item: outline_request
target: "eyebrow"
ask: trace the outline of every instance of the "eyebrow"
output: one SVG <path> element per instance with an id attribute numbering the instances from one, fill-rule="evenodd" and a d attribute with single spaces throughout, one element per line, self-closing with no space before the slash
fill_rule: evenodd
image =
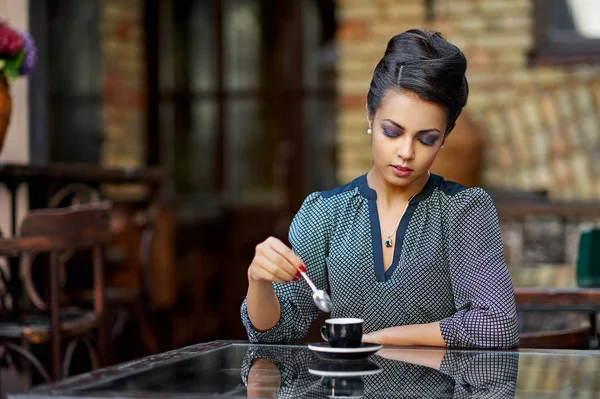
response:
<path id="1" fill-rule="evenodd" d="M 416 133 L 420 134 L 434 132 L 439 132 L 437 133 L 442 134 L 440 130 L 435 128 L 431 128 L 433 129 L 427 129 L 421 130 Z M 389 122 L 397 127 L 402 130 L 406 130 L 405 128 L 396 122 L 390 119 L 385 119 L 381 121 L 384 121 Z"/>

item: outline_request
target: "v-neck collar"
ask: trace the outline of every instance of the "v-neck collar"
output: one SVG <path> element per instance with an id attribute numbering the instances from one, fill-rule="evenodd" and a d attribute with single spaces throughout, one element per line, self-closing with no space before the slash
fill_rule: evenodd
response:
<path id="1" fill-rule="evenodd" d="M 377 199 L 377 194 L 375 190 L 368 186 L 366 173 L 358 178 L 358 187 L 360 192 L 368 201 L 370 225 L 372 240 L 372 247 L 376 278 L 381 282 L 388 280 L 393 274 L 398 264 L 402 249 L 405 234 L 410 221 L 417 207 L 418 203 L 430 196 L 443 179 L 440 175 L 431 174 L 423 189 L 410 200 L 404 214 L 401 219 L 396 232 L 393 257 L 390 267 L 386 271 L 383 262 L 383 252 L 380 228 L 380 223 L 376 201 Z"/>

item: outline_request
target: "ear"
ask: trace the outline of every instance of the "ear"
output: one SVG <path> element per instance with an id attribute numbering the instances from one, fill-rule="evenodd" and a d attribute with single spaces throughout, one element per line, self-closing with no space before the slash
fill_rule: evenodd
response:
<path id="1" fill-rule="evenodd" d="M 373 121 L 373 119 L 374 115 L 373 115 L 369 112 L 368 105 L 369 104 L 365 104 L 366 117 L 368 124 L 368 128 L 372 129 Z"/>

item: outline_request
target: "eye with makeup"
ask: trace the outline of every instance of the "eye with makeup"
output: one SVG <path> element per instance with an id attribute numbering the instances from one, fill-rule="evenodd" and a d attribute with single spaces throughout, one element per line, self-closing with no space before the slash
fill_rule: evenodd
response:
<path id="1" fill-rule="evenodd" d="M 429 133 L 423 133 L 417 135 L 420 143 L 426 146 L 433 146 L 437 141 L 439 137 L 437 134 Z M 391 138 L 395 138 L 400 136 L 404 133 L 401 130 L 387 126 L 382 126 L 382 129 L 385 136 Z"/>
<path id="2" fill-rule="evenodd" d="M 423 145 L 427 146 L 431 146 L 435 145 L 439 137 L 438 135 L 434 134 L 425 134 L 419 136 L 419 140 Z"/>
<path id="3" fill-rule="evenodd" d="M 385 126 L 382 126 L 382 128 L 384 135 L 391 138 L 395 138 L 400 136 L 401 134 L 402 136 L 402 131 L 398 130 L 397 128 L 393 128 Z"/>

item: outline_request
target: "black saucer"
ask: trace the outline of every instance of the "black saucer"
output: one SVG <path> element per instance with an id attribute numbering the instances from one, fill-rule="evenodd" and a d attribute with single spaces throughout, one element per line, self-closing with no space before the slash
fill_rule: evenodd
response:
<path id="1" fill-rule="evenodd" d="M 377 374 L 383 370 L 380 366 L 375 363 L 365 359 L 361 361 L 348 362 L 330 361 L 325 361 L 321 360 L 311 364 L 308 369 L 309 373 L 317 376 L 341 378 L 346 377 L 358 377 Z"/>
<path id="2" fill-rule="evenodd" d="M 339 348 L 331 347 L 326 341 L 321 343 L 308 344 L 308 348 L 318 357 L 325 360 L 358 360 L 365 359 L 383 348 L 383 346 L 378 344 L 362 343 L 359 347 L 353 348 Z"/>
<path id="3" fill-rule="evenodd" d="M 363 377 L 380 373 L 384 370 L 375 363 L 366 359 L 361 360 L 348 361 L 330 360 L 320 360 L 311 364 L 308 369 L 309 373 L 321 377 L 320 384 L 325 390 L 327 397 L 334 398 L 364 398 L 364 393 L 365 385 Z"/>

